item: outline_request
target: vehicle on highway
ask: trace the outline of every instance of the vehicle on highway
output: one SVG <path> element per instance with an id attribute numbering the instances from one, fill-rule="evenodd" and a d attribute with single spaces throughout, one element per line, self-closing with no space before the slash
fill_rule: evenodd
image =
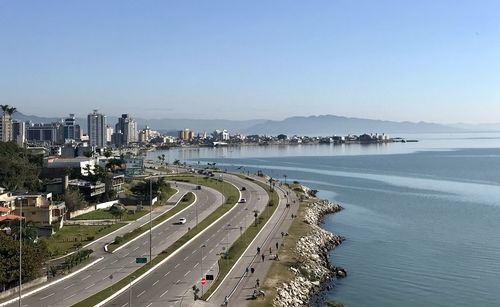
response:
<path id="1" fill-rule="evenodd" d="M 186 218 L 180 218 L 178 222 L 178 224 L 185 224 L 187 222 Z"/>
<path id="2" fill-rule="evenodd" d="M 246 199 L 245 198 L 241 198 L 240 201 L 240 203 L 246 203 Z"/>

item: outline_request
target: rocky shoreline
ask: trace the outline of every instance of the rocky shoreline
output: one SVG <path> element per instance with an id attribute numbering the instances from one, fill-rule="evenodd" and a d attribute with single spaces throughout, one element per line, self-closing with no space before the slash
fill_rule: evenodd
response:
<path id="1" fill-rule="evenodd" d="M 304 222 L 311 225 L 312 231 L 307 235 L 300 238 L 295 247 L 295 252 L 297 259 L 297 265 L 289 269 L 296 275 L 292 281 L 284 283 L 277 289 L 277 294 L 273 302 L 273 306 L 281 307 L 292 306 L 301 306 L 308 305 L 312 295 L 321 290 L 321 285 L 332 278 L 336 276 L 336 269 L 328 262 L 328 253 L 343 241 L 343 237 L 331 233 L 318 226 L 324 216 L 342 210 L 340 205 L 324 200 L 309 204 L 305 212 Z"/>

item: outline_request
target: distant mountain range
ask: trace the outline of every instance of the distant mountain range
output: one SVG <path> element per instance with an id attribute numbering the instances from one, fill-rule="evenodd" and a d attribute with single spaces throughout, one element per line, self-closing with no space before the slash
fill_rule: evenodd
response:
<path id="1" fill-rule="evenodd" d="M 346 117 L 333 115 L 322 115 L 318 116 L 300 116 L 287 118 L 279 121 L 258 119 L 254 120 L 230 120 L 182 119 L 148 119 L 136 118 L 139 129 L 147 125 L 155 130 L 172 133 L 185 128 L 189 128 L 196 132 L 211 132 L 217 129 L 227 129 L 232 133 L 277 135 L 281 133 L 289 135 L 319 135 L 377 133 L 445 133 L 475 131 L 500 131 L 500 124 L 480 124 L 476 125 L 462 124 L 445 125 L 425 122 L 400 122 Z M 37 123 L 47 123 L 61 120 L 61 118 L 51 118 L 27 115 L 18 112 L 13 115 L 15 119 Z M 117 116 L 107 116 L 108 125 L 113 127 L 117 122 Z M 77 118 L 77 121 L 86 132 L 87 124 L 86 118 Z"/>

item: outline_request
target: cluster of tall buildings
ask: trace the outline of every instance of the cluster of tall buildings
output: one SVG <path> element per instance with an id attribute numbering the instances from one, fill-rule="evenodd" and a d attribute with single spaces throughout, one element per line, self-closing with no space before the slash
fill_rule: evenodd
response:
<path id="1" fill-rule="evenodd" d="M 109 145 L 119 146 L 126 146 L 132 143 L 143 142 L 149 141 L 152 137 L 152 132 L 150 128 L 146 126 L 145 129 L 138 131 L 137 121 L 127 114 L 122 114 L 114 128 L 107 124 L 107 116 L 95 110 L 87 116 L 87 134 L 83 134 L 83 130 L 77 122 L 75 114 L 69 114 L 69 116 L 58 122 L 46 123 L 33 123 L 13 120 L 12 116 L 16 109 L 8 106 L 2 106 L 2 111 L 0 121 L 0 142 L 15 141 L 21 144 L 27 143 L 36 144 L 63 145 L 61 144 L 87 142 L 89 146 L 100 148 L 104 148 Z"/>

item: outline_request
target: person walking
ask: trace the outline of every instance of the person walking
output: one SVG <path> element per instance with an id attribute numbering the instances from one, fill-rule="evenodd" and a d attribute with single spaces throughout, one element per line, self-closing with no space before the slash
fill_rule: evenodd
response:
<path id="1" fill-rule="evenodd" d="M 272 254 L 272 249 L 273 248 L 269 247 L 269 253 Z"/>
<path id="2" fill-rule="evenodd" d="M 278 250 L 279 246 L 279 243 L 277 241 L 275 245 L 277 250 Z"/>
<path id="3" fill-rule="evenodd" d="M 264 254 L 263 253 L 261 256 L 262 260 L 263 263 L 265 258 Z"/>
<path id="4" fill-rule="evenodd" d="M 259 288 L 260 286 L 260 280 L 258 279 L 256 279 L 256 288 Z"/>

